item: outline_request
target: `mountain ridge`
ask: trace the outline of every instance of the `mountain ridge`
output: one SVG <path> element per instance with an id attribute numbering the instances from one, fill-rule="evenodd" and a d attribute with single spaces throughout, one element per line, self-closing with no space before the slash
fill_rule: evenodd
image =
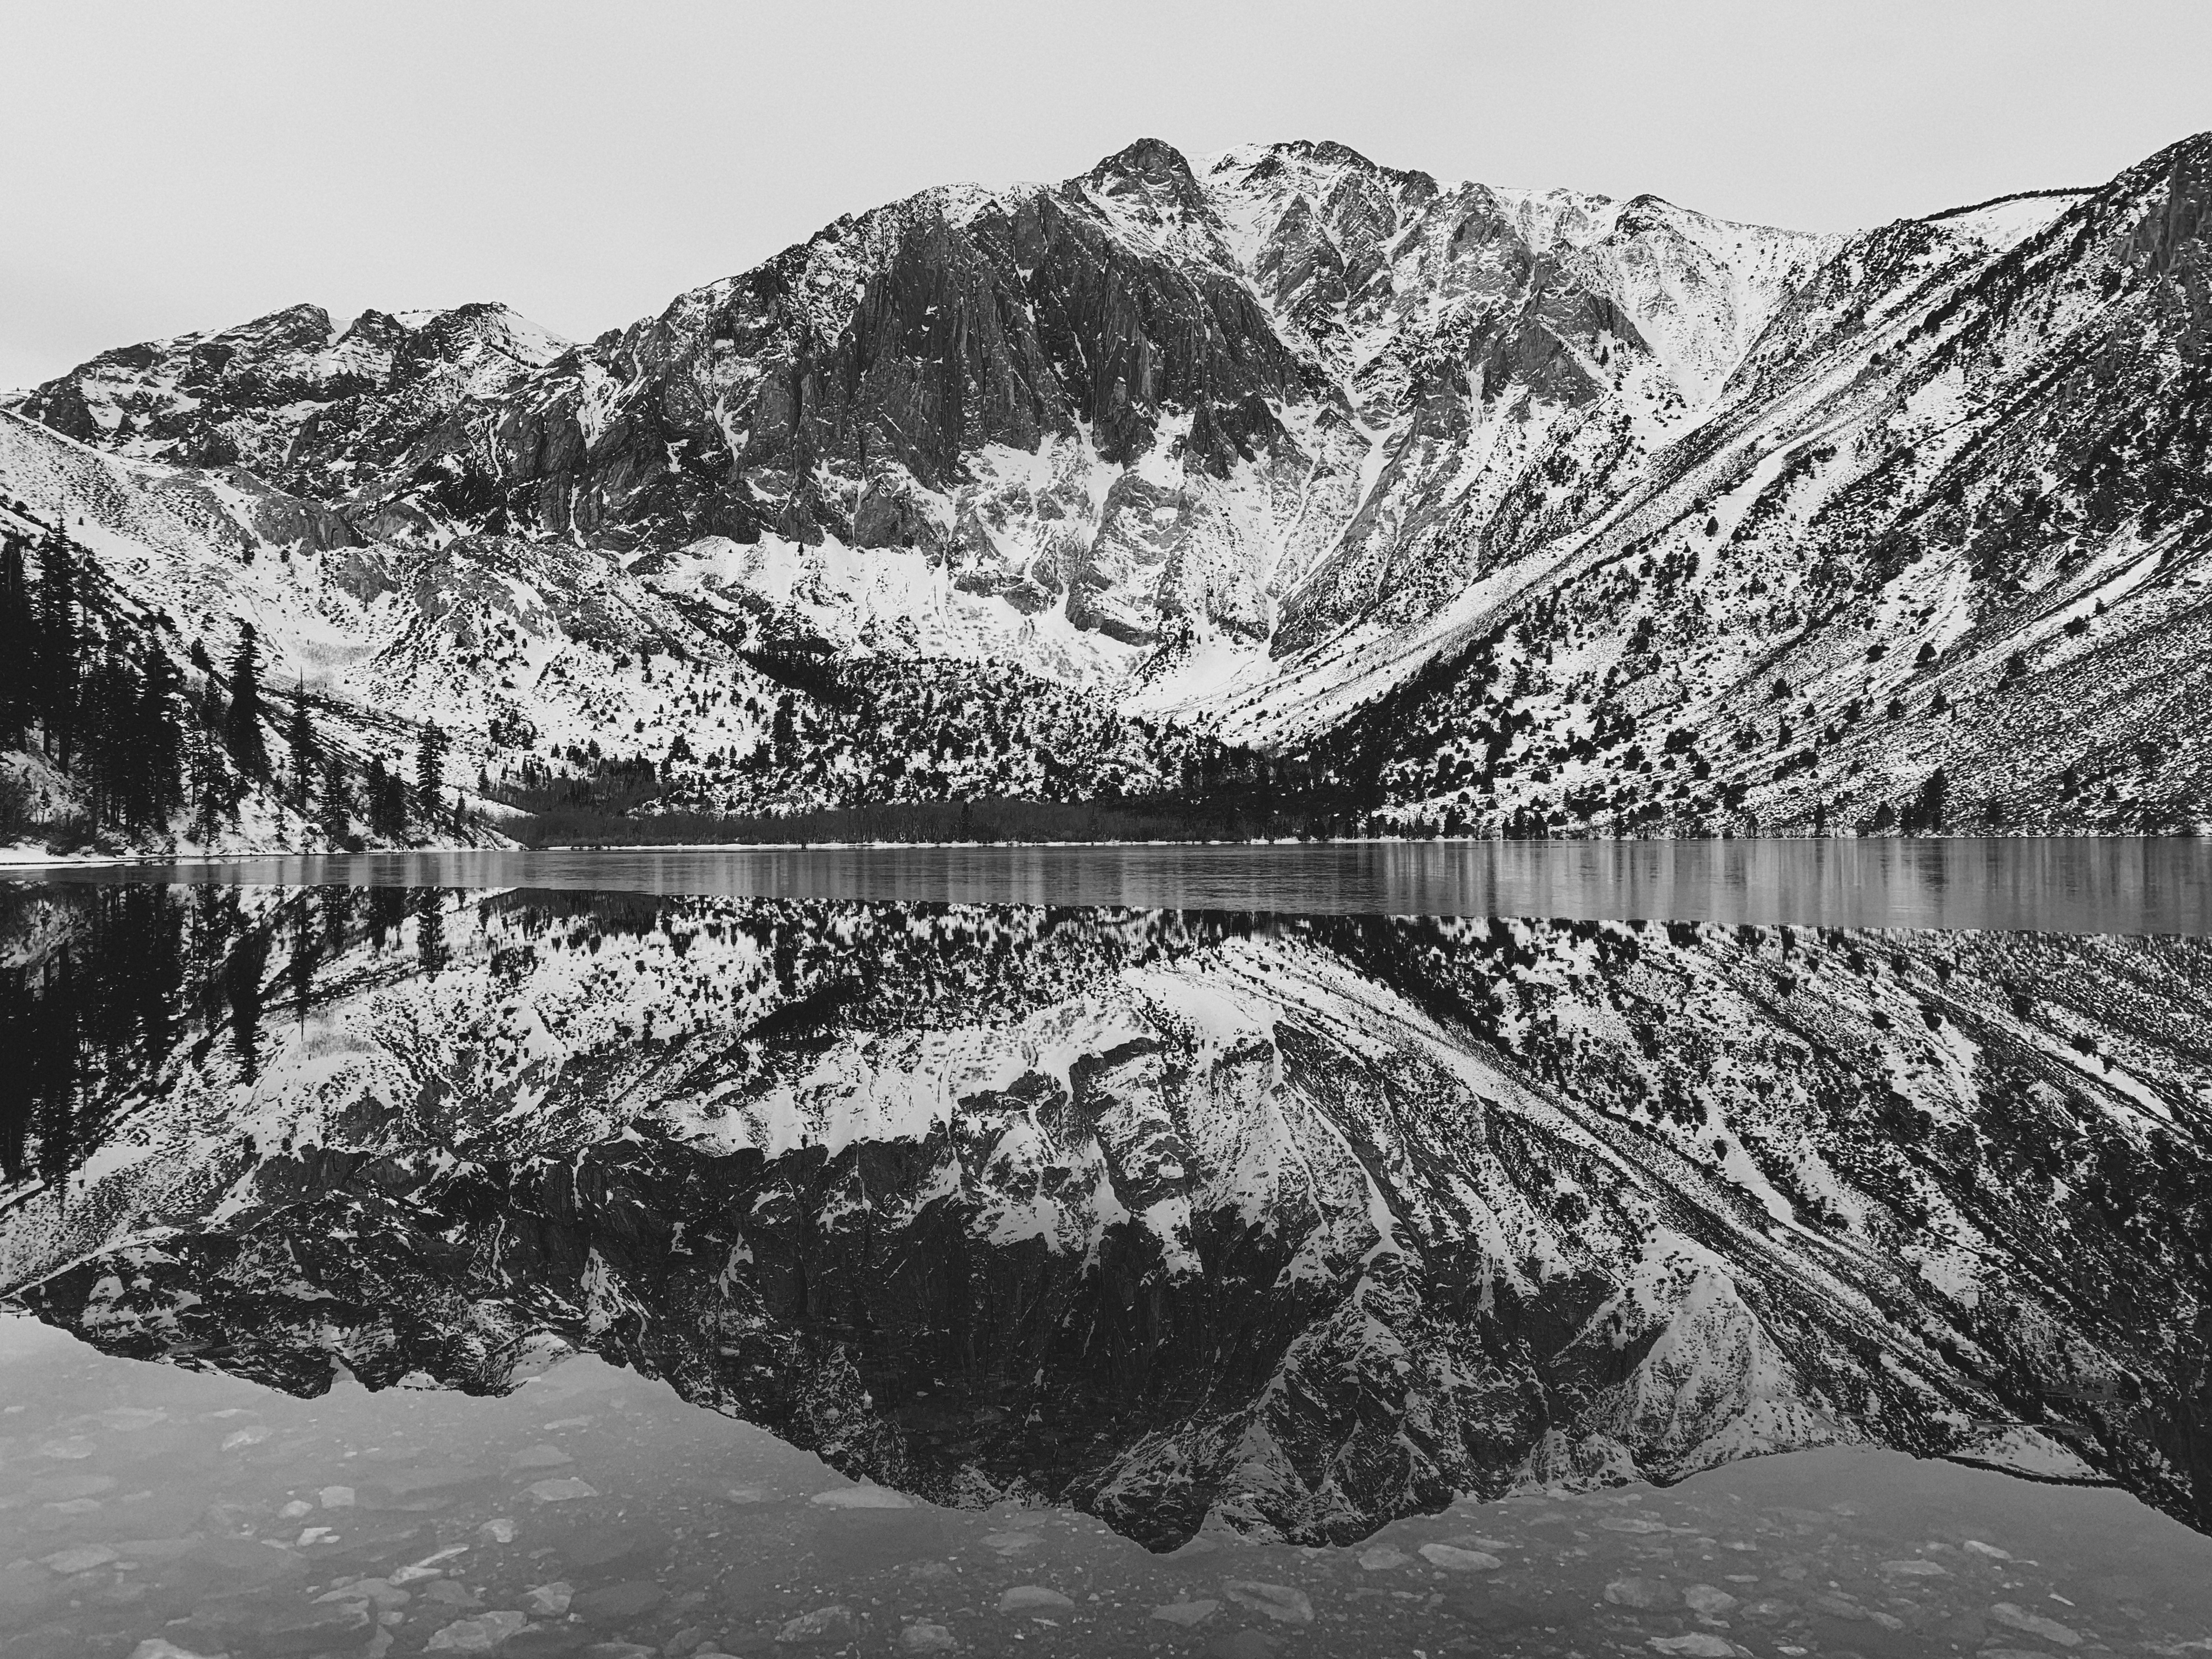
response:
<path id="1" fill-rule="evenodd" d="M 1928 797 L 1942 829 L 2191 829 L 2206 821 L 2203 593 L 2212 500 L 2205 478 L 2205 193 L 2212 136 L 2199 134 L 2091 191 L 2023 191 L 1847 236 L 1734 224 L 1662 201 L 1440 182 L 1325 141 L 1238 147 L 1194 162 L 1160 139 L 1140 139 L 1061 184 L 939 186 L 855 216 L 588 343 L 559 342 L 494 305 L 332 325 L 317 307 L 106 355 L 27 394 L 16 412 L 91 447 L 173 470 L 149 489 L 245 473 L 327 541 L 374 563 L 497 544 L 564 584 L 698 618 L 666 639 L 687 669 L 724 677 L 740 653 L 809 653 L 848 682 L 947 664 L 1036 676 L 1109 719 L 1203 731 L 1250 751 L 1348 825 L 1420 833 L 1692 833 L 1895 828 Z M 767 719 L 702 729 L 604 653 L 592 678 L 630 682 L 630 724 L 545 708 L 544 664 L 568 649 L 517 592 L 507 669 L 375 634 L 388 673 L 329 688 L 441 721 L 488 778 L 616 763 L 676 768 L 665 799 L 741 811 L 959 796 L 866 763 L 816 778 L 769 754 L 765 778 L 682 770 L 702 748 L 769 750 Z M 329 674 L 283 607 L 331 615 L 312 587 L 272 598 L 264 635 L 295 672 Z M 1453 667 L 1485 658 L 1522 682 L 1479 685 Z M 562 733 L 526 750 L 494 738 L 529 726 Z M 83 506 L 65 487 L 40 503 L 66 520 Z"/>

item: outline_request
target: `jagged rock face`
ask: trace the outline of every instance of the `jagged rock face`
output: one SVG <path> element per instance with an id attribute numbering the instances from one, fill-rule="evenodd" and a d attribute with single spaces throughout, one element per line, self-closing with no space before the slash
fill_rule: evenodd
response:
<path id="1" fill-rule="evenodd" d="M 883 1481 L 955 1504 L 1013 1494 L 1079 1504 L 1155 1547 L 1180 1542 L 1209 1514 L 1254 1534 L 1342 1541 L 1462 1492 L 1681 1474 L 1759 1451 L 1857 1440 L 2122 1484 L 2199 1528 L 2206 1508 L 2207 964 L 2195 941 L 1346 918 L 1252 927 L 1197 915 L 391 891 L 231 894 L 177 929 L 139 915 L 130 933 L 183 941 L 169 973 L 108 974 L 67 901 L 19 903 L 5 943 L 16 972 L 76 947 L 76 1119 L 39 1108 L 0 1214 L 0 1285 L 95 1344 L 319 1392 L 339 1361 L 364 1380 L 501 1390 L 551 1346 L 591 1347 Z M 143 1010 L 169 996 L 185 1012 L 152 1043 L 106 1006 Z"/>
<path id="2" fill-rule="evenodd" d="M 301 304 L 230 329 L 122 348 L 102 355 L 30 392 L 21 411 L 74 438 L 134 459 L 209 468 L 240 465 L 296 493 L 340 499 L 382 473 L 464 402 L 495 398 L 566 351 L 567 344 L 500 305 L 472 304 L 448 311 L 394 315 L 368 310 L 340 331 L 321 307 Z"/>
<path id="3" fill-rule="evenodd" d="M 354 521 L 384 536 L 477 530 L 673 549 L 708 538 L 922 552 L 964 592 L 1000 605 L 1000 632 L 1048 610 L 1109 643 L 1091 672 L 1220 634 L 1248 648 L 1306 645 L 1370 614 L 1400 623 L 1426 616 L 1487 553 L 1439 558 L 1440 537 L 1527 489 L 1533 459 L 1596 414 L 1610 435 L 1585 441 L 1600 471 L 1709 393 L 1790 277 L 1812 263 L 1820 239 L 1721 224 L 1654 202 L 1439 186 L 1326 143 L 1233 152 L 1197 172 L 1170 146 L 1146 140 L 1059 187 L 939 190 L 836 224 L 750 273 L 682 295 L 659 316 L 501 380 L 481 328 L 453 350 L 446 317 L 412 332 L 371 313 L 334 343 L 322 314 L 307 307 L 225 334 L 110 355 L 35 392 L 26 411 L 82 440 L 163 460 L 248 463 L 351 506 Z M 429 361 L 452 395 L 396 397 Z M 1330 572 L 1275 624 L 1275 608 L 1325 560 Z M 289 411 L 256 438 L 253 409 L 281 400 Z M 1391 458 L 1372 489 L 1362 475 L 1374 453 Z M 298 422 L 300 398 L 327 405 Z"/>
<path id="4" fill-rule="evenodd" d="M 1153 793 L 1179 785 L 1204 748 L 1189 730 L 1121 719 L 1080 688 L 1002 665 L 921 661 L 911 617 L 872 617 L 861 637 L 879 660 L 826 663 L 793 650 L 785 622 L 759 597 L 715 586 L 693 562 L 644 555 L 629 562 L 543 538 L 477 532 L 425 542 L 364 538 L 342 507 L 275 490 L 243 468 L 186 471 L 124 460 L 70 442 L 37 423 L 0 410 L 0 477 L 32 506 L 30 533 L 62 525 L 94 556 L 98 584 L 119 634 L 152 627 L 179 658 L 196 639 L 222 657 L 250 618 L 267 654 L 266 682 L 283 690 L 307 682 L 318 739 L 359 766 L 373 755 L 405 773 L 426 718 L 455 738 L 454 781 L 528 759 L 582 771 L 581 755 L 656 768 L 660 805 L 710 810 L 819 805 L 858 799 L 1077 799 Z M 295 814 L 279 828 L 257 830 L 262 845 L 316 846 L 319 830 Z M 0 506 L 0 531 L 15 532 L 20 515 Z"/>
<path id="5" fill-rule="evenodd" d="M 1653 457 L 1637 486 L 1447 637 L 1419 709 L 1375 710 L 1392 728 L 1425 731 L 1386 789 L 1484 826 L 1527 814 L 1558 827 L 1739 824 L 1884 828 L 1940 768 L 1949 791 L 1948 828 L 2186 829 L 2203 820 L 2205 584 L 2212 516 L 2203 463 L 2212 422 L 2204 351 L 2208 249 L 2201 226 L 2212 152 L 2210 136 L 2180 144 L 2098 191 L 2059 193 L 1886 228 L 1855 240 L 1791 294 L 1741 365 L 1713 417 Z M 1326 728 L 1334 711 L 1283 684 L 1273 711 Z M 1347 729 L 1333 740 L 1372 756 L 1362 736 Z"/>
<path id="6" fill-rule="evenodd" d="M 1573 528 L 1592 506 L 1603 504 L 1662 437 L 1710 406 L 1722 382 L 1790 289 L 1829 249 L 1826 239 L 1714 221 L 1647 197 L 1623 204 L 1570 191 L 1522 192 L 1470 184 L 1441 188 L 1425 175 L 1377 170 L 1339 146 L 1292 145 L 1227 155 L 1209 173 L 1244 234 L 1246 255 L 1301 337 L 1345 385 L 1372 441 L 1375 473 L 1325 562 L 1285 595 L 1277 655 L 1322 645 L 1353 625 L 1418 626 L 1457 594 L 1471 579 Z"/>
<path id="7" fill-rule="evenodd" d="M 2189 830 L 2204 822 L 2208 443 L 2206 184 L 2212 134 L 2179 143 L 2100 189 L 2034 194 L 1841 237 L 1732 224 L 1660 201 L 1439 182 L 1323 143 L 1249 147 L 1196 162 L 1146 140 L 1058 185 L 942 188 L 837 222 L 750 271 L 682 295 L 659 314 L 566 352 L 495 307 L 356 322 L 340 339 L 311 307 L 202 338 L 111 354 L 34 393 L 24 412 L 88 445 L 211 470 L 141 477 L 138 489 L 214 492 L 204 534 L 228 559 L 305 542 L 400 562 L 446 544 L 535 545 L 568 586 L 685 609 L 705 635 L 798 641 L 848 666 L 894 659 L 1017 667 L 1130 715 L 1169 716 L 1374 786 L 1384 818 L 1488 833 L 1891 827 L 1942 770 L 1954 828 Z M 592 668 L 625 684 L 602 715 L 465 660 L 408 661 L 376 689 L 466 732 L 489 728 L 440 684 L 514 695 L 519 720 L 629 759 L 727 744 L 641 684 L 635 650 Z M 307 672 L 390 635 L 332 644 L 313 578 L 258 597 L 289 661 Z M 752 805 L 726 780 L 698 778 L 684 800 Z M 108 503 L 63 489 L 39 506 L 65 518 Z M 819 781 L 784 793 L 810 803 L 867 793 Z M 241 494 L 266 525 L 234 542 Z"/>
<path id="8" fill-rule="evenodd" d="M 1121 645 L 1179 647 L 1217 633 L 1285 651 L 1368 617 L 1418 621 L 1492 553 L 1438 560 L 1438 537 L 1528 489 L 1533 460 L 1598 414 L 1605 435 L 1582 440 L 1601 472 L 1711 392 L 1790 278 L 1811 263 L 1819 239 L 1717 224 L 1653 202 L 1512 196 L 1381 169 L 1340 146 L 1289 145 L 1224 157 L 1198 174 L 1169 146 L 1146 141 L 1058 189 L 936 191 L 830 228 L 748 276 L 695 292 L 475 420 L 487 441 L 455 441 L 417 480 L 432 512 L 493 516 L 545 531 L 681 544 L 705 535 L 923 550 L 967 592 L 998 598 L 1021 616 L 1049 608 Z M 1274 629 L 1273 611 L 1341 538 L 1341 549 Z M 1362 501 L 1363 465 L 1378 444 L 1391 461 Z"/>
<path id="9" fill-rule="evenodd" d="M 1207 223 L 1194 180 L 1173 151 L 1139 146 L 1057 191 L 938 191 L 836 226 L 745 276 L 697 291 L 546 378 L 422 471 L 428 511 L 481 514 L 543 532 L 680 545 L 707 537 L 919 554 L 1008 632 L 1048 610 L 1124 648 L 1150 646 L 1168 617 L 1267 636 L 1263 575 L 1248 550 L 1224 564 L 1209 542 L 1272 522 L 1319 465 L 1316 453 L 1285 433 L 1270 405 L 1312 405 L 1328 388 L 1280 339 L 1227 257 L 1188 257 Z M 1170 251 L 1123 232 L 1124 221 L 1182 237 Z"/>

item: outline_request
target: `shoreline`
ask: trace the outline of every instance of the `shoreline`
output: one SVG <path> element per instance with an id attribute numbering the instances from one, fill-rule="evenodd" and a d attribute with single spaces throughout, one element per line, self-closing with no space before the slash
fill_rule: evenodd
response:
<path id="1" fill-rule="evenodd" d="M 13 870 L 234 865 L 277 860 L 330 860 L 466 856 L 499 858 L 587 854 L 714 854 L 970 850 L 976 852 L 1055 849 L 1393 847 L 1475 848 L 1519 845 L 1643 847 L 1830 843 L 1839 845 L 2049 842 L 2194 842 L 2212 840 L 2212 830 L 2195 831 L 2063 831 L 1923 836 L 1790 835 L 1674 836 L 1382 836 L 951 841 L 919 840 L 561 843 L 538 847 L 433 846 L 313 852 L 277 848 L 193 854 L 141 853 L 53 854 L 0 849 L 0 877 Z"/>

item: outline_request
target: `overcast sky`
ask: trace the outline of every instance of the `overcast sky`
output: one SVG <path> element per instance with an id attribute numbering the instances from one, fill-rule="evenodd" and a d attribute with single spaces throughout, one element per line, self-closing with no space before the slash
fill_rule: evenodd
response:
<path id="1" fill-rule="evenodd" d="M 500 299 L 557 332 L 582 338 L 659 309 L 677 291 L 744 268 L 839 216 L 940 182 L 1064 178 L 1140 135 L 1164 138 L 1194 156 L 1243 141 L 1323 137 L 1439 177 L 1658 195 L 1719 215 L 1820 229 L 1872 224 L 2026 188 L 2098 182 L 2212 120 L 2212 0 L 1512 0 L 1512 3 L 921 0 L 853 5 L 480 0 L 285 0 L 270 4 L 0 0 L 0 386 L 28 386 L 109 346 L 235 322 L 305 300 L 343 315 Z"/>

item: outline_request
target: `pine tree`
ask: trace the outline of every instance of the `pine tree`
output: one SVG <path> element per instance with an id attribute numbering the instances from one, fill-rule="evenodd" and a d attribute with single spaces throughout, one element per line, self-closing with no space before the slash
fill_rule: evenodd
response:
<path id="1" fill-rule="evenodd" d="M 258 679 L 259 659 L 255 631 L 250 623 L 242 623 L 239 645 L 232 659 L 228 678 L 228 707 L 223 730 L 225 744 L 242 771 L 255 776 L 265 775 L 270 767 L 261 729 L 261 708 Z"/>
<path id="2" fill-rule="evenodd" d="M 774 761 L 780 765 L 789 764 L 796 747 L 796 732 L 793 697 L 787 693 L 778 697 L 771 728 L 771 752 Z"/>
<path id="3" fill-rule="evenodd" d="M 419 738 L 416 768 L 416 782 L 421 809 L 426 819 L 434 818 L 442 783 L 444 762 L 449 749 L 449 740 L 434 721 L 426 724 Z"/>
<path id="4" fill-rule="evenodd" d="M 0 748 L 21 747 L 38 712 L 36 667 L 37 615 L 29 583 L 22 542 L 10 535 L 0 547 Z"/>
<path id="5" fill-rule="evenodd" d="M 308 801 L 311 773 L 313 764 L 313 734 L 304 696 L 303 676 L 296 685 L 287 730 L 287 738 L 295 805 L 303 811 Z"/>
<path id="6" fill-rule="evenodd" d="M 405 835 L 407 821 L 406 787 L 402 779 L 389 773 L 380 756 L 371 757 L 366 781 L 368 820 L 372 832 L 394 840 Z"/>
<path id="7" fill-rule="evenodd" d="M 322 795 L 325 825 L 334 838 L 342 837 L 349 833 L 350 799 L 343 757 L 337 750 L 332 749 L 325 753 L 323 770 Z"/>
<path id="8" fill-rule="evenodd" d="M 140 743 L 137 729 L 138 690 L 120 638 L 111 635 L 102 657 L 82 677 L 80 720 L 85 752 L 83 769 L 88 784 L 93 823 L 126 829 L 139 817 Z"/>
<path id="9" fill-rule="evenodd" d="M 1948 809 L 1948 778 L 1944 769 L 1938 767 L 1924 780 L 1916 799 L 1906 805 L 1901 817 L 1901 830 L 1906 835 L 1939 834 L 1943 832 Z"/>
<path id="10" fill-rule="evenodd" d="M 81 641 L 78 584 L 73 550 L 64 537 L 49 536 L 41 547 L 37 649 L 33 667 L 39 715 L 45 730 L 46 752 L 63 768 L 68 768 L 74 750 L 79 687 Z"/>
<path id="11" fill-rule="evenodd" d="M 141 824 L 165 828 L 183 801 L 184 736 L 179 714 L 182 677 L 167 653 L 150 635 L 143 644 L 138 682 L 138 706 L 136 722 L 142 756 Z"/>

